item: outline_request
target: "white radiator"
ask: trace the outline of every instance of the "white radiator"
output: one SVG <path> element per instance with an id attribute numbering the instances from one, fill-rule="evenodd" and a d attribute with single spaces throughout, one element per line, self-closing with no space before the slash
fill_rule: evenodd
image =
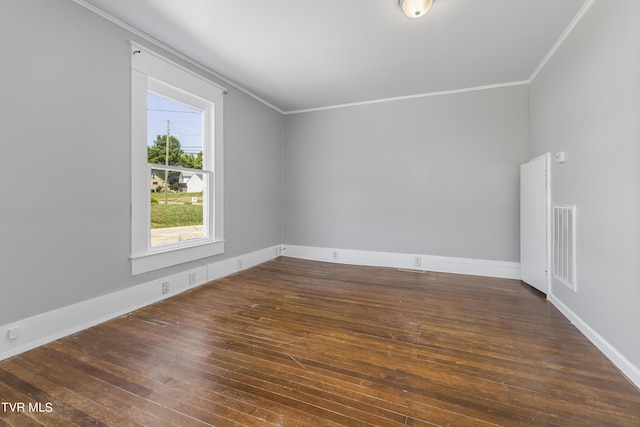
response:
<path id="1" fill-rule="evenodd" d="M 553 205 L 553 277 L 574 291 L 577 291 L 576 270 L 576 205 Z"/>

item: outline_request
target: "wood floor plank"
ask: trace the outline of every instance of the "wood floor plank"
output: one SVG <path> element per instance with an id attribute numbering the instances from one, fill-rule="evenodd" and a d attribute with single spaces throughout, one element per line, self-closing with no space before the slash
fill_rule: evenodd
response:
<path id="1" fill-rule="evenodd" d="M 28 382 L 41 389 L 55 390 L 55 394 L 58 400 L 66 402 L 71 401 L 80 403 L 85 413 L 93 418 L 101 420 L 110 425 L 118 425 L 136 427 L 144 424 L 135 422 L 137 421 L 127 418 L 94 401 L 64 387 L 40 374 L 41 367 L 26 363 L 20 359 L 15 359 L 15 363 L 6 369 L 21 379 Z M 38 414 L 37 417 L 40 421 L 44 421 L 48 426 L 69 426 L 69 420 L 62 415 L 58 408 L 57 409 L 51 401 L 51 413 Z"/>
<path id="2" fill-rule="evenodd" d="M 169 426 L 174 425 L 147 411 L 139 411 L 131 412 L 130 409 L 136 405 L 136 401 L 121 390 L 110 386 L 77 371 L 73 368 L 58 364 L 54 361 L 19 357 L 10 368 L 19 375 L 28 369 L 30 375 L 24 375 L 23 379 L 37 386 L 54 390 L 57 397 L 64 402 L 72 402 L 92 417 L 101 420 L 107 425 L 120 425 L 127 426 L 146 425 Z M 54 403 L 54 411 L 60 412 Z M 20 367 L 16 367 L 19 363 Z"/>
<path id="3" fill-rule="evenodd" d="M 331 264 L 288 258 L 280 258 L 213 282 L 0 363 L 0 397 L 11 402 L 52 401 L 54 410 L 50 413 L 0 412 L 0 427 L 17 425 L 218 426 L 507 426 L 640 425 L 640 392 L 569 322 L 545 298 L 519 281 L 438 273 L 413 273 L 394 269 Z"/>
<path id="4" fill-rule="evenodd" d="M 357 379 L 357 384 L 349 384 L 344 380 L 339 386 L 335 386 L 336 393 L 340 392 L 343 395 L 349 395 L 349 391 L 353 388 L 358 388 L 359 393 L 356 393 L 350 396 L 355 402 L 360 402 L 356 405 L 362 408 L 364 402 L 371 398 L 371 405 L 378 405 L 386 410 L 398 412 L 406 412 L 406 407 L 401 405 L 392 406 L 391 400 L 395 400 L 402 403 L 407 403 L 406 395 L 399 395 L 397 388 L 388 389 L 386 394 L 382 395 L 375 390 L 370 383 L 363 386 L 361 379 Z M 274 359 L 279 361 L 278 368 L 274 368 L 281 376 L 283 367 L 288 363 L 295 369 L 298 363 L 294 361 L 288 353 L 279 353 L 276 348 Z M 259 352 L 254 348 L 253 350 L 243 349 L 232 354 L 236 362 L 238 357 L 247 356 L 258 354 L 261 356 L 258 368 L 268 366 L 264 358 L 265 354 L 271 354 L 264 351 Z M 329 369 L 326 369 L 327 374 L 320 376 L 321 380 L 317 382 L 326 381 L 329 377 L 335 384 L 336 380 L 336 372 L 331 370 L 333 366 L 329 364 Z M 308 375 L 309 373 L 322 372 L 322 370 L 318 369 L 319 365 L 315 365 L 312 370 L 304 369 L 298 371 Z M 457 417 L 455 412 L 443 410 L 444 418 L 449 419 Z M 331 389 L 332 385 L 325 382 L 317 387 L 327 390 Z M 228 348 L 222 345 L 218 345 L 219 349 Z M 309 361 L 301 358 L 306 364 Z M 469 417 L 462 417 L 468 421 Z M 475 423 L 480 425 L 483 423 L 477 422 Z M 229 335 L 228 339 L 234 338 Z M 374 399 L 373 394 L 377 395 Z M 215 346 L 212 350 L 216 350 Z M 413 423 L 417 423 L 416 419 Z"/>
<path id="5" fill-rule="evenodd" d="M 199 381 L 195 378 L 189 378 L 188 382 L 181 382 L 174 378 L 170 381 L 161 382 L 142 377 L 128 368 L 124 374 L 134 377 L 137 383 L 144 383 L 146 387 L 150 387 L 179 401 L 189 401 L 202 409 L 208 410 L 212 407 L 236 418 L 244 418 L 243 413 L 250 414 L 251 418 L 245 418 L 245 424 L 254 423 L 259 421 L 274 424 L 282 420 L 276 411 L 270 411 L 247 402 L 243 399 L 234 397 L 212 388 L 210 383 Z M 104 359 L 100 358 L 100 354 L 93 356 L 79 350 L 74 346 L 66 346 L 53 343 L 52 347 L 63 349 L 68 353 L 93 365 L 114 371 L 122 371 L 121 367 Z M 142 423 L 148 425 L 153 423 L 149 422 Z"/>
<path id="6" fill-rule="evenodd" d="M 331 425 L 330 421 L 319 419 L 312 415 L 289 408 L 273 401 L 262 397 L 264 393 L 251 394 L 252 388 L 236 380 L 233 376 L 227 378 L 219 371 L 217 377 L 211 377 L 204 371 L 193 367 L 189 360 L 183 357 L 190 350 L 181 350 L 187 347 L 178 347 L 178 351 L 173 347 L 163 348 L 157 345 L 147 346 L 145 336 L 140 336 L 135 348 L 129 347 L 118 354 L 128 366 L 140 369 L 147 369 L 151 376 L 160 378 L 165 382 L 175 385 L 179 383 L 186 384 L 182 390 L 189 394 L 200 382 L 207 385 L 202 393 L 209 393 L 213 387 L 219 393 L 226 395 L 233 395 L 228 390 L 236 391 L 234 396 L 249 402 L 254 402 L 262 408 L 267 408 L 268 412 L 276 415 L 276 420 L 264 419 L 265 422 L 273 422 L 277 425 L 296 425 L 298 421 L 303 425 Z M 117 343 L 102 335 L 98 340 L 90 345 L 100 352 L 107 351 Z M 151 371 L 148 366 L 150 360 L 154 366 L 161 367 L 163 372 L 159 376 Z M 85 339 L 76 336 L 68 339 L 78 339 L 86 345 L 90 343 L 91 338 Z M 255 415 L 255 407 L 248 412 Z M 289 421 L 289 417 L 297 421 L 293 423 Z M 161 388 L 157 389 L 161 392 Z"/>
<path id="7" fill-rule="evenodd" d="M 68 420 L 70 424 L 82 426 L 83 425 L 89 425 L 101 427 L 109 425 L 104 422 L 87 414 L 84 410 L 68 404 L 64 401 L 50 393 L 40 389 L 29 382 L 25 381 L 4 369 L 0 369 L 0 382 L 4 383 L 27 397 L 27 399 L 18 402 L 43 405 L 50 403 L 55 410 L 54 416 L 60 416 Z M 36 414 L 30 411 L 26 411 L 22 414 L 27 414 L 39 423 L 47 426 L 50 417 L 48 413 Z M 25 422 L 25 420 L 21 420 L 20 423 Z"/>
<path id="8" fill-rule="evenodd" d="M 8 384 L 7 384 L 0 380 L 0 394 L 2 403 L 13 404 L 15 409 L 4 405 L 0 410 L 0 425 L 17 426 L 25 425 L 26 426 L 43 426 L 42 422 L 46 422 L 50 421 L 50 417 L 41 417 L 44 418 L 40 422 L 34 419 L 25 411 L 19 410 L 15 405 L 18 403 L 25 403 L 30 402 L 30 398 L 25 394 L 19 392 Z"/>

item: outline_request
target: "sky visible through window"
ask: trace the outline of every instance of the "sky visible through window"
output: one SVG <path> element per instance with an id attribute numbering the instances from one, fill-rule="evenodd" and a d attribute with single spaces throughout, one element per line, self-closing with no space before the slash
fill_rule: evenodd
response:
<path id="1" fill-rule="evenodd" d="M 187 105 L 149 92 L 147 96 L 147 145 L 152 146 L 158 135 L 166 136 L 167 130 L 167 119 L 170 123 L 170 135 L 176 137 L 180 142 L 182 150 L 186 154 L 196 155 L 203 150 L 202 143 L 202 111 L 193 108 Z"/>

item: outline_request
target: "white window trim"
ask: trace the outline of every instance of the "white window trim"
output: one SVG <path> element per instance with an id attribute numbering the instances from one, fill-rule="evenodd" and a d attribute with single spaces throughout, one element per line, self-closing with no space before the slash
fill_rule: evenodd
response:
<path id="1" fill-rule="evenodd" d="M 154 52 L 131 43 L 131 68 L 132 72 L 131 93 L 132 98 L 131 149 L 132 196 L 131 209 L 131 270 L 134 275 L 224 253 L 223 212 L 223 99 L 225 89 L 183 67 L 164 58 Z M 203 169 L 213 172 L 213 183 L 210 187 L 209 197 L 208 218 L 204 219 L 206 232 L 204 238 L 172 245 L 150 248 L 149 172 L 147 158 L 147 114 L 146 107 L 147 91 L 153 88 L 157 81 L 201 98 L 214 104 L 214 123 L 204 132 L 214 136 L 213 152 L 206 153 Z M 212 216 L 213 222 L 208 221 Z"/>

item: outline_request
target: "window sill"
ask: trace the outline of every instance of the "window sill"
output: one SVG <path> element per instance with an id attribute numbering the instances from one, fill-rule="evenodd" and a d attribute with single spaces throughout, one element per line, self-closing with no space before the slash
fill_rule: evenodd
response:
<path id="1" fill-rule="evenodd" d="M 180 264 L 224 253 L 224 241 L 218 241 L 214 242 L 208 242 L 187 247 L 167 249 L 167 250 L 131 256 L 131 269 L 132 275 L 136 275 Z"/>

